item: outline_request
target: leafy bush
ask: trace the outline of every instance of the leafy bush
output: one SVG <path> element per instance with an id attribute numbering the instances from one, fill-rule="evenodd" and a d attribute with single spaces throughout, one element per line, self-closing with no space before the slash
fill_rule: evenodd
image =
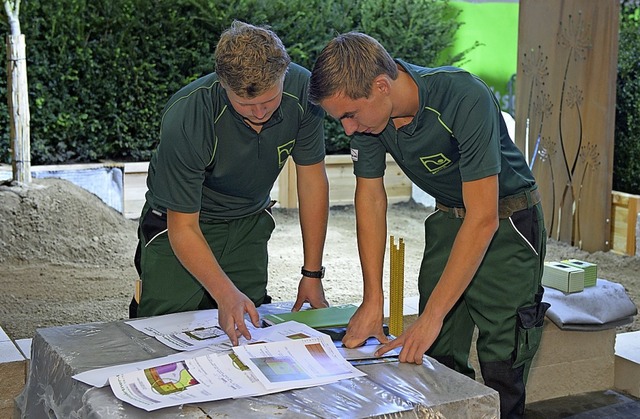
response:
<path id="1" fill-rule="evenodd" d="M 637 1 L 622 2 L 620 21 L 617 87 L 615 126 L 613 189 L 619 191 L 635 194 L 640 194 L 640 38 L 640 6 Z"/>
<path id="2" fill-rule="evenodd" d="M 454 10 L 446 1 L 412 0 L 233 0 L 59 0 L 55 2 L 33 1 L 22 2 L 20 18 L 27 48 L 27 64 L 31 121 L 32 164 L 51 164 L 105 160 L 132 161 L 148 160 L 157 143 L 161 111 L 168 98 L 183 85 L 213 70 L 213 54 L 219 34 L 235 19 L 271 26 L 281 37 L 294 61 L 310 69 L 318 53 L 335 34 L 355 30 L 363 31 L 379 39 L 391 54 L 422 65 L 437 65 L 440 51 L 450 45 L 459 25 Z M 326 119 L 327 151 L 331 153 L 348 151 L 348 141 L 337 121 Z M 0 102 L 0 162 L 11 162 L 7 100 Z M 6 68 L 0 65 L 0 94 L 6 97 Z M 0 54 L 6 56 L 6 45 L 1 43 Z M 444 62 L 451 63 L 460 57 L 446 57 Z M 2 28 L 8 33 L 7 21 L 3 19 Z"/>
<path id="3" fill-rule="evenodd" d="M 23 2 L 20 18 L 27 45 L 27 64 L 31 118 L 31 138 L 32 164 L 49 164 L 71 162 L 86 162 L 108 159 L 128 161 L 148 160 L 157 140 L 160 112 L 169 95 L 198 75 L 213 70 L 214 37 L 202 36 L 211 31 L 202 26 L 192 2 L 163 0 L 59 0 L 55 2 Z M 10 161 L 8 132 L 0 138 L 0 161 Z M 5 103 L 0 103 L 0 125 L 6 126 L 8 116 Z M 0 84 L 6 89 L 6 73 L 2 68 Z"/>

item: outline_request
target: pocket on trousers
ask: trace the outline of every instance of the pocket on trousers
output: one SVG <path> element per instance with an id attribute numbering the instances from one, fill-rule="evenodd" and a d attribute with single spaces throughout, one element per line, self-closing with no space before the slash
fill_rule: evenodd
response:
<path id="1" fill-rule="evenodd" d="M 545 313 L 551 305 L 542 301 L 531 306 L 520 308 L 517 313 L 517 346 L 513 368 L 517 368 L 523 365 L 532 359 L 536 352 L 539 346 L 542 334 Z"/>
<path id="2" fill-rule="evenodd" d="M 153 210 L 149 210 L 145 215 L 140 228 L 145 242 L 145 247 L 149 245 L 156 237 L 163 233 L 167 232 L 167 224 L 166 215 L 162 214 L 158 214 Z"/>
<path id="3" fill-rule="evenodd" d="M 540 247 L 541 238 L 538 226 L 538 220 L 536 217 L 536 211 L 534 207 L 526 210 L 517 211 L 509 218 L 514 231 L 520 238 L 531 250 L 537 254 Z"/>

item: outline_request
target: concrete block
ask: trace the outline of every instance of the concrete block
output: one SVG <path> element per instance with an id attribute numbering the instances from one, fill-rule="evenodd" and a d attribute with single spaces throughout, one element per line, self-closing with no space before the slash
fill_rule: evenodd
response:
<path id="1" fill-rule="evenodd" d="M 640 365 L 636 363 L 617 356 L 615 357 L 614 372 L 614 388 L 629 394 L 640 399 Z"/>
<path id="2" fill-rule="evenodd" d="M 541 365 L 551 365 L 578 360 L 589 359 L 606 356 L 611 357 L 613 362 L 616 334 L 615 329 L 609 329 L 598 331 L 575 331 L 563 330 L 559 328 L 549 319 L 545 319 L 544 328 L 539 349 L 534 358 L 532 366 Z"/>
<path id="3" fill-rule="evenodd" d="M 604 390 L 613 388 L 614 382 L 614 347 L 616 338 L 615 329 L 610 329 L 599 331 L 570 331 L 559 329 L 549 318 L 545 320 L 540 346 L 533 360 L 526 388 L 527 394 L 527 403 L 587 392 Z M 482 382 L 474 339 L 470 357 L 470 362 L 476 372 L 477 380 Z"/>
<path id="4" fill-rule="evenodd" d="M 527 403 L 586 392 L 603 390 L 612 388 L 614 381 L 614 363 L 615 359 L 614 350 L 616 334 L 614 329 L 609 329 L 598 331 L 574 331 L 562 330 L 549 320 L 545 319 L 544 329 L 539 349 L 533 360 L 527 385 Z"/>
<path id="5" fill-rule="evenodd" d="M 549 365 L 534 365 L 531 369 L 527 386 L 527 403 L 532 403 L 537 401 L 589 392 L 607 390 L 613 388 L 614 378 L 614 356 L 605 356 L 596 358 L 579 360 Z"/>
<path id="6" fill-rule="evenodd" d="M 635 332 L 621 333 L 617 335 L 615 346 L 615 380 L 614 387 L 636 397 L 640 397 L 640 331 Z"/>

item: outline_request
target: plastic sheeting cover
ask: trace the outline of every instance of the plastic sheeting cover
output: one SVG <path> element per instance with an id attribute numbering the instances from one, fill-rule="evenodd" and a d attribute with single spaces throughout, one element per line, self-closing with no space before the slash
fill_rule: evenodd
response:
<path id="1" fill-rule="evenodd" d="M 31 418 L 41 417 L 56 418 L 193 418 L 207 416 L 212 417 L 309 418 L 382 417 L 389 418 L 412 417 L 437 418 L 446 417 L 491 418 L 498 417 L 499 403 L 498 392 L 458 373 L 427 357 L 421 366 L 396 362 L 398 361 L 358 366 L 367 376 L 326 385 L 249 398 L 226 400 L 167 408 L 148 413 L 116 399 L 109 387 L 95 388 L 71 378 L 74 374 L 92 369 L 155 358 L 176 353 L 153 338 L 142 334 L 122 321 L 38 329 L 32 343 L 30 370 L 26 386 L 16 401 L 16 417 Z M 281 311 L 292 304 L 284 305 L 273 304 L 259 307 L 261 314 Z"/>

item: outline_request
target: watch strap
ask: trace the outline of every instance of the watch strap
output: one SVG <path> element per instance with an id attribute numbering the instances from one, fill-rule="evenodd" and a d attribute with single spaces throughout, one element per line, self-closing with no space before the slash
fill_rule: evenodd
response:
<path id="1" fill-rule="evenodd" d="M 324 277 L 325 271 L 325 267 L 323 266 L 322 265 L 321 270 L 317 271 L 312 271 L 306 270 L 303 266 L 301 269 L 301 274 L 306 277 L 313 278 L 321 279 Z"/>

